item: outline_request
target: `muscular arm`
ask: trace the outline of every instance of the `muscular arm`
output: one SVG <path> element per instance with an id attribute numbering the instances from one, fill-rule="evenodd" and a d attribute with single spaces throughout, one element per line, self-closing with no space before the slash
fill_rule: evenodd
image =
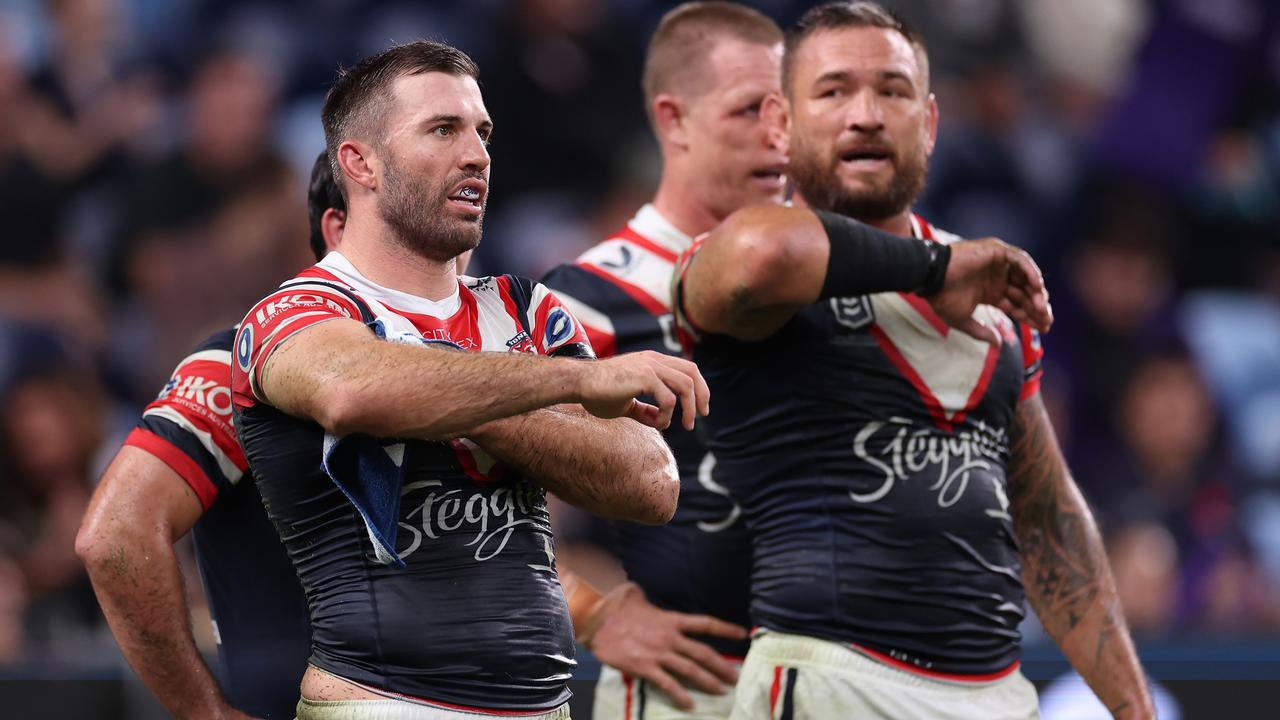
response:
<path id="1" fill-rule="evenodd" d="M 1076 669 L 1116 718 L 1154 718 L 1154 709 L 1135 650 L 1127 628 L 1101 538 L 1091 514 L 1067 468 L 1039 394 L 1019 404 L 1009 464 L 1009 484 L 1014 530 L 1019 543 L 1027 596 L 1045 628 Z"/>
<path id="2" fill-rule="evenodd" d="M 911 242 L 856 223 L 856 239 L 829 239 L 828 230 L 813 211 L 798 207 L 754 206 L 737 211 L 708 235 L 690 262 L 682 283 L 682 305 L 693 325 L 707 332 L 727 335 L 743 340 L 762 340 L 780 329 L 798 310 L 825 297 L 894 291 L 915 292 L 924 276 L 911 270 L 916 262 L 883 251 L 864 252 L 874 244 Z M 1047 331 L 1053 319 L 1039 269 L 1026 253 L 993 238 L 950 244 L 950 256 L 941 290 L 929 299 L 935 310 L 947 323 L 978 338 L 999 343 L 998 336 L 971 317 L 979 302 L 999 307 L 1016 320 L 1029 322 L 1040 331 Z M 835 268 L 836 283 L 828 283 L 833 241 L 846 249 L 844 263 L 861 264 L 858 272 L 847 276 L 840 267 Z"/>
<path id="3" fill-rule="evenodd" d="M 92 498 L 76 540 L 76 552 L 84 562 L 110 628 L 127 661 L 169 712 L 180 718 L 247 718 L 229 705 L 197 649 L 192 634 L 183 581 L 172 544 L 187 532 L 203 512 L 200 501 L 179 475 L 158 458 L 138 448 L 125 445 L 108 468 Z"/>
<path id="4" fill-rule="evenodd" d="M 604 420 L 591 416 L 579 407 L 566 405 L 540 410 L 486 424 L 467 435 L 495 457 L 517 468 L 567 502 L 594 514 L 649 524 L 665 524 L 674 514 L 679 493 L 679 475 L 673 456 L 658 431 L 627 419 Z"/>
<path id="5" fill-rule="evenodd" d="M 419 346 L 381 341 L 357 321 L 337 319 L 308 327 L 286 341 L 267 360 L 257 384 L 266 400 L 288 414 L 313 419 L 329 431 L 341 435 L 359 432 L 382 437 L 448 438 L 487 422 L 564 402 L 580 402 L 594 415 L 605 417 L 626 416 L 660 428 L 668 425 L 678 396 L 683 400 L 685 426 L 691 427 L 696 413 L 706 414 L 707 398 L 705 385 L 692 364 L 651 352 L 590 363 L 512 353 L 460 353 L 432 351 Z M 633 399 L 648 393 L 659 403 L 656 408 Z"/>

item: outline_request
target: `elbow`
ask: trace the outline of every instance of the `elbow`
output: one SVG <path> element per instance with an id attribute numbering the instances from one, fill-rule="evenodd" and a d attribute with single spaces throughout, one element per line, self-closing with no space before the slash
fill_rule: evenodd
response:
<path id="1" fill-rule="evenodd" d="M 111 562 L 112 546 L 118 545 L 118 536 L 121 529 L 108 520 L 96 516 L 85 518 L 76 535 L 74 549 L 76 554 L 90 576 L 94 578 L 99 570 L 105 567 Z"/>
<path id="2" fill-rule="evenodd" d="M 678 467 L 670 449 L 657 433 L 653 431 L 656 446 L 650 461 L 644 464 L 639 485 L 647 490 L 640 502 L 636 503 L 628 519 L 638 523 L 650 525 L 664 525 L 673 518 L 677 508 L 680 490 L 680 481 Z"/>

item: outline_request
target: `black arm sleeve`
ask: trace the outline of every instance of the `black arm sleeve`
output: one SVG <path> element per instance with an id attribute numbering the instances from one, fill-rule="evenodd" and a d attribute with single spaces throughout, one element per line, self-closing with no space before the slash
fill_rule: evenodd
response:
<path id="1" fill-rule="evenodd" d="M 827 234 L 830 244 L 830 256 L 821 294 L 822 298 L 854 296 L 871 293 L 896 291 L 915 292 L 926 296 L 936 293 L 942 287 L 951 252 L 947 245 L 894 235 L 836 213 L 814 210 Z"/>

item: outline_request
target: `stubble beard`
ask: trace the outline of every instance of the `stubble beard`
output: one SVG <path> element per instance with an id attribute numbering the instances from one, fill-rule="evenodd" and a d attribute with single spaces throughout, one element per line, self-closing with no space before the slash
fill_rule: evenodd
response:
<path id="1" fill-rule="evenodd" d="M 378 211 L 392 231 L 392 239 L 411 252 L 436 262 L 446 262 L 478 246 L 482 233 L 483 214 L 474 219 L 459 218 L 451 215 L 447 197 L 449 190 L 472 175 L 462 174 L 423 191 L 428 184 L 414 182 L 388 160 L 382 193 L 378 196 Z"/>
<path id="2" fill-rule="evenodd" d="M 857 190 L 846 187 L 837 172 L 840 161 L 833 151 L 824 151 L 793 139 L 789 171 L 797 192 L 815 209 L 834 212 L 860 220 L 874 222 L 894 217 L 910 207 L 924 188 L 927 176 L 927 158 L 919 149 L 907 157 L 895 152 L 892 158 L 894 173 L 887 183 L 879 187 Z"/>

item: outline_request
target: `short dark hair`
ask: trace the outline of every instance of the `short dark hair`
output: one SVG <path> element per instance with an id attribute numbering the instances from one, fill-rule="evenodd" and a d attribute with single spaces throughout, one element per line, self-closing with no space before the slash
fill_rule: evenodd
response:
<path id="1" fill-rule="evenodd" d="M 702 71 L 708 55 L 708 40 L 721 37 L 734 38 L 750 43 L 774 45 L 783 41 L 783 33 L 775 22 L 755 9 L 720 0 L 683 3 L 664 15 L 650 40 L 646 54 L 642 80 L 646 111 L 652 121 L 652 105 L 656 96 L 678 85 L 689 86 Z"/>
<path id="2" fill-rule="evenodd" d="M 838 0 L 816 6 L 807 11 L 787 32 L 782 69 L 782 83 L 785 94 L 791 94 L 794 58 L 805 40 L 819 31 L 846 28 L 869 27 L 882 28 L 898 32 L 909 42 L 916 51 L 927 88 L 929 77 L 928 56 L 923 37 L 899 15 L 879 4 L 868 0 Z"/>
<path id="3" fill-rule="evenodd" d="M 323 233 L 323 216 L 328 209 L 332 208 L 346 213 L 346 203 L 335 181 L 326 151 L 321 151 L 317 157 L 311 172 L 307 198 L 310 231 L 309 244 L 318 262 L 327 254 L 327 246 Z"/>
<path id="4" fill-rule="evenodd" d="M 390 86 L 399 77 L 438 72 L 478 79 L 478 67 L 466 53 L 445 43 L 425 39 L 394 46 L 361 60 L 350 68 L 340 70 L 337 79 L 326 95 L 322 111 L 322 119 L 326 140 L 326 151 L 334 178 L 341 178 L 337 162 L 337 149 L 343 140 L 353 135 L 371 138 L 391 99 Z M 345 194 L 343 183 L 338 182 L 339 189 Z M 375 142 L 382 142 L 382 137 L 375 137 Z"/>

